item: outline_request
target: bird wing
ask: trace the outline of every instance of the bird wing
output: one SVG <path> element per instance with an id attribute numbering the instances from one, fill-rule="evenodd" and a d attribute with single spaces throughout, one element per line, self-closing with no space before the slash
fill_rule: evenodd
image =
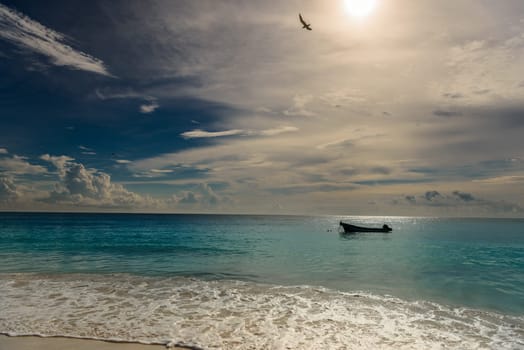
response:
<path id="1" fill-rule="evenodd" d="M 304 25 L 308 25 L 306 23 L 301 15 L 302 14 L 299 14 L 299 18 L 300 22 Z"/>

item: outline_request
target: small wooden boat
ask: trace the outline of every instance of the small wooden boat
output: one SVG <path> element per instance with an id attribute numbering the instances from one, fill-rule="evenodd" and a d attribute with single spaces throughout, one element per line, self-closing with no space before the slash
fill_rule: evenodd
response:
<path id="1" fill-rule="evenodd" d="M 380 228 L 374 228 L 364 227 L 348 224 L 341 221 L 340 220 L 340 225 L 344 230 L 345 233 L 369 232 L 383 232 L 385 233 L 390 232 L 393 230 L 389 226 L 385 224 Z"/>

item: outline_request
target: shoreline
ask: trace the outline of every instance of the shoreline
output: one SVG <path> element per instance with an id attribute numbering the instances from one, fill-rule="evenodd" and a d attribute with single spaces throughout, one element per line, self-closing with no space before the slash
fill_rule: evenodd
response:
<path id="1" fill-rule="evenodd" d="M 4 334 L 0 334 L 0 350 L 68 350 L 72 349 L 79 350 L 90 350 L 94 349 L 99 350 L 158 350 L 169 348 L 163 345 L 155 345 L 127 342 L 119 342 L 89 339 L 63 337 L 21 336 L 9 336 Z M 173 346 L 168 349 L 179 350 L 184 350 L 191 349 L 191 347 L 187 347 Z"/>

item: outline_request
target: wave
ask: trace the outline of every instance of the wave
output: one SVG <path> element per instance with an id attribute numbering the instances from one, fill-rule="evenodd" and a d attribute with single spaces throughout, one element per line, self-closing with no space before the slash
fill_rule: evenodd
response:
<path id="1" fill-rule="evenodd" d="M 361 292 L 350 293 L 309 286 L 281 286 L 229 280 L 202 280 L 191 278 L 158 278 L 127 275 L 72 275 L 4 274 L 0 276 L 0 333 L 14 336 L 21 335 L 59 336 L 154 344 L 176 344 L 199 349 L 300 349 L 323 348 L 371 349 L 439 349 L 450 348 L 473 349 L 512 349 L 524 347 L 524 318 L 465 308 L 455 308 L 424 301 L 410 302 L 389 296 L 382 296 Z"/>

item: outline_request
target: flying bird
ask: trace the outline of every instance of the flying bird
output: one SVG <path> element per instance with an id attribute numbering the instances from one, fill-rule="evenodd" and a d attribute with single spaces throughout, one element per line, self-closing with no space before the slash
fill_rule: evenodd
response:
<path id="1" fill-rule="evenodd" d="M 312 30 L 311 25 L 311 24 L 306 23 L 304 19 L 303 18 L 299 12 L 299 19 L 301 23 L 304 26 L 301 28 L 304 28 L 310 31 Z"/>

